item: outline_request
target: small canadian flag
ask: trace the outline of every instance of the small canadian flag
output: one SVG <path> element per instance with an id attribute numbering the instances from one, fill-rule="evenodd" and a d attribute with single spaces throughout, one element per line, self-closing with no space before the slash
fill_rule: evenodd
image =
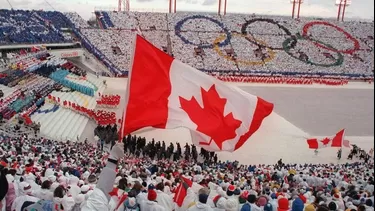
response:
<path id="1" fill-rule="evenodd" d="M 273 110 L 273 104 L 233 86 L 228 85 L 171 57 L 138 35 L 136 39 L 132 68 L 130 72 L 126 97 L 126 104 L 120 133 L 121 137 L 145 127 L 151 127 L 165 129 L 184 127 L 190 130 L 193 143 L 212 151 L 235 151 L 245 143 L 261 126 L 262 122 Z"/>
<path id="2" fill-rule="evenodd" d="M 346 147 L 350 147 L 349 141 L 345 140 L 344 139 L 345 129 L 340 130 L 335 136 L 331 138 L 329 137 L 319 140 L 315 138 L 313 139 L 308 139 L 307 142 L 309 146 L 310 149 L 319 149 L 329 147 L 341 147 L 345 146 Z"/>

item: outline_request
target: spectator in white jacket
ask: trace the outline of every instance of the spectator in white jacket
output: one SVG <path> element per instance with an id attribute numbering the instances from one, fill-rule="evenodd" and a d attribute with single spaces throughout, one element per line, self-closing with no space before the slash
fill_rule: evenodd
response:
<path id="1" fill-rule="evenodd" d="M 193 206 L 188 209 L 188 211 L 213 211 L 213 209 L 207 204 L 208 196 L 207 194 L 203 193 L 202 193 L 198 195 L 198 202 Z"/>
<path id="2" fill-rule="evenodd" d="M 41 186 L 41 189 L 38 190 L 34 193 L 33 194 L 34 196 L 40 199 L 49 200 L 53 200 L 53 193 L 50 189 L 52 182 L 48 180 L 47 180 L 43 182 Z"/>
<path id="3" fill-rule="evenodd" d="M 116 176 L 116 169 L 118 160 L 124 156 L 124 148 L 123 143 L 119 143 L 114 146 L 110 152 L 106 166 L 101 173 L 99 179 L 97 186 L 82 207 L 81 211 L 109 211 L 109 203 L 110 197 L 109 193 L 113 188 Z"/>
<path id="4" fill-rule="evenodd" d="M 336 201 L 337 206 L 338 204 L 338 209 L 343 210 L 345 210 L 345 207 L 343 199 L 342 199 L 340 194 L 339 193 L 335 193 L 333 196 L 333 198 L 332 198 L 335 203 Z"/>
<path id="5" fill-rule="evenodd" d="M 71 176 L 69 179 L 69 192 L 72 196 L 74 199 L 81 191 L 80 187 L 78 186 L 79 178 L 74 176 Z"/>
<path id="6" fill-rule="evenodd" d="M 142 204 L 140 204 L 140 210 L 154 211 L 165 211 L 167 210 L 156 202 L 157 196 L 157 194 L 155 190 L 151 189 L 149 191 L 148 189 L 148 194 L 147 198 L 148 200 L 142 202 Z"/>
<path id="7" fill-rule="evenodd" d="M 160 184 L 159 182 L 156 186 L 157 200 L 156 198 L 157 203 L 166 209 L 166 211 L 172 211 L 174 206 L 173 201 L 173 197 L 172 199 L 171 195 L 166 194 L 164 191 L 165 186 L 164 185 L 162 181 Z"/>
<path id="8" fill-rule="evenodd" d="M 22 211 L 23 209 L 24 208 L 38 201 L 39 199 L 35 197 L 31 196 L 32 192 L 32 189 L 30 185 L 26 182 L 20 182 L 19 186 L 20 190 L 19 196 L 13 202 L 11 210 L 14 211 Z"/>
<path id="9" fill-rule="evenodd" d="M 271 196 L 271 200 L 268 202 L 270 203 L 272 207 L 272 211 L 277 211 L 278 205 L 277 195 L 274 193 L 272 193 Z"/>
<path id="10" fill-rule="evenodd" d="M 144 202 L 142 201 L 147 201 L 147 190 L 152 189 L 154 189 L 154 185 L 152 184 L 149 185 L 147 189 L 146 186 L 147 188 L 147 184 L 148 183 L 144 182 L 142 183 L 143 189 L 136 197 L 136 200 L 138 204 L 142 204 Z"/>

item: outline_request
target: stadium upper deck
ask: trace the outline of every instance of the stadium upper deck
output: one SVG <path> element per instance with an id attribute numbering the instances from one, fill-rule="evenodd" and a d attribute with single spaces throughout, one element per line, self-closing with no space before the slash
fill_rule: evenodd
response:
<path id="1" fill-rule="evenodd" d="M 337 22 L 332 20 L 310 19 L 294 20 L 286 17 L 270 16 L 261 16 L 238 14 L 229 14 L 225 16 L 198 13 L 177 13 L 173 14 L 132 12 L 128 13 L 99 11 L 95 12 L 98 22 L 102 29 L 91 28 L 77 13 L 44 12 L 40 11 L 0 10 L 0 44 L 29 43 L 70 42 L 70 38 L 61 33 L 61 28 L 72 28 L 75 34 L 81 41 L 83 46 L 91 52 L 113 72 L 117 74 L 123 74 L 129 69 L 134 34 L 139 33 L 160 48 L 182 61 L 205 72 L 224 75 L 246 75 L 277 76 L 282 75 L 304 77 L 308 76 L 317 77 L 362 78 L 373 77 L 374 63 L 374 22 Z"/>

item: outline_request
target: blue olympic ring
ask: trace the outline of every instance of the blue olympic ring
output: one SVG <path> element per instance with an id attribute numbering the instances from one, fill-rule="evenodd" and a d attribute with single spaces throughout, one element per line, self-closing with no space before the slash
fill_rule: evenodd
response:
<path id="1" fill-rule="evenodd" d="M 231 39 L 231 35 L 229 31 L 224 25 L 224 24 L 215 19 L 206 16 L 198 15 L 193 15 L 195 16 L 190 16 L 183 19 L 176 23 L 175 28 L 175 34 L 184 42 L 188 44 L 197 46 L 203 48 L 212 48 L 215 46 L 212 44 L 199 44 L 192 42 L 184 37 L 181 33 L 182 30 L 181 29 L 184 23 L 189 20 L 194 19 L 205 19 L 214 23 L 220 27 L 226 35 L 226 39 L 219 43 L 218 44 L 219 47 L 223 47 L 229 44 Z"/>

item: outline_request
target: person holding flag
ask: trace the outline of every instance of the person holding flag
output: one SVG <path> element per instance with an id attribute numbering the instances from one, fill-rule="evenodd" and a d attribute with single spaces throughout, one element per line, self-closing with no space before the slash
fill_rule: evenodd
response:
<path id="1" fill-rule="evenodd" d="M 110 207 L 109 205 L 109 201 L 111 197 L 109 193 L 113 190 L 113 186 L 115 182 L 117 165 L 119 160 L 125 156 L 124 151 L 124 143 L 118 143 L 113 146 L 109 154 L 108 160 L 106 166 L 100 174 L 98 183 L 93 192 L 85 202 L 81 210 L 82 211 L 109 211 Z"/>
<path id="2" fill-rule="evenodd" d="M 340 161 L 342 154 L 342 148 L 340 148 L 337 153 L 337 157 Z"/>
<path id="3" fill-rule="evenodd" d="M 350 146 L 350 145 L 349 141 L 345 140 L 344 139 L 345 133 L 345 129 L 341 129 L 336 135 L 332 137 L 327 137 L 319 140 L 316 138 L 309 139 L 308 138 L 307 143 L 310 149 L 314 149 L 316 154 L 317 154 L 317 150 L 320 149 L 329 147 L 333 147 L 342 148 L 343 146 L 349 148 Z"/>

